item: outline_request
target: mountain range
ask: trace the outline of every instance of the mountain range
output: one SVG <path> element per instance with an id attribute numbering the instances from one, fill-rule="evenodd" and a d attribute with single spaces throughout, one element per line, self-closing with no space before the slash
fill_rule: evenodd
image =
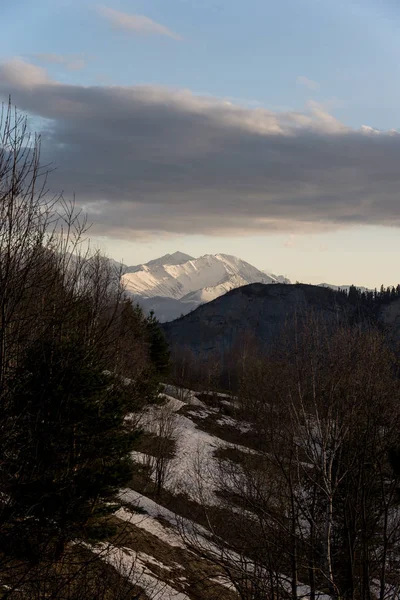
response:
<path id="1" fill-rule="evenodd" d="M 262 271 L 243 260 L 234 256 L 223 254 L 209 254 L 196 258 L 180 252 L 175 252 L 150 261 L 145 264 L 124 268 L 122 279 L 127 291 L 132 294 L 145 311 L 153 310 L 161 322 L 169 321 L 188 313 L 203 303 L 207 303 L 223 295 L 230 290 L 253 283 L 273 284 L 280 283 L 291 283 L 287 278 Z"/>
<path id="2" fill-rule="evenodd" d="M 128 267 L 113 261 L 122 273 L 122 280 L 126 289 L 147 313 L 153 310 L 160 322 L 168 322 L 187 314 L 203 304 L 208 303 L 234 289 L 254 283 L 271 284 L 291 284 L 290 280 L 281 275 L 277 275 L 267 270 L 261 270 L 247 262 L 235 256 L 224 254 L 206 254 L 197 258 L 178 251 L 152 260 L 146 263 Z M 349 290 L 349 285 L 338 286 L 327 283 L 322 283 L 318 286 L 335 290 Z M 365 292 L 367 288 L 359 287 L 360 291 Z"/>

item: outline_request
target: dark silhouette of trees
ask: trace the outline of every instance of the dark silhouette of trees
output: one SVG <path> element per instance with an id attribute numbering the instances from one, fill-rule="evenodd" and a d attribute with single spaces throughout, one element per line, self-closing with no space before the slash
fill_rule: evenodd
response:
<path id="1" fill-rule="evenodd" d="M 169 347 L 164 334 L 160 327 L 160 324 L 152 310 L 147 318 L 147 327 L 150 346 L 150 356 L 153 364 L 158 374 L 164 376 L 168 374 L 170 369 L 170 354 Z"/>
<path id="2" fill-rule="evenodd" d="M 136 434 L 126 417 L 131 405 L 131 388 L 119 378 L 104 371 L 80 338 L 60 340 L 40 340 L 28 349 L 9 392 L 3 417 L 14 430 L 12 452 L 0 468 L 0 488 L 7 498 L 6 506 L 1 515 L 0 528 L 0 546 L 5 551 L 36 560 L 43 559 L 47 551 L 58 558 L 62 555 L 66 543 L 78 536 L 82 539 L 95 539 L 104 534 L 100 518 L 113 511 L 114 504 L 105 504 L 132 476 L 132 462 L 129 457 Z"/>
<path id="3" fill-rule="evenodd" d="M 10 583 L 9 590 L 24 588 L 28 599 L 31 589 L 34 597 L 62 597 L 63 577 L 59 578 L 56 595 L 48 595 L 47 591 L 57 569 L 70 557 L 65 580 L 66 599 L 72 576 L 80 571 L 79 552 L 68 542 L 99 539 L 108 532 L 108 515 L 116 508 L 113 502 L 116 492 L 130 480 L 132 473 L 131 451 L 138 432 L 132 414 L 146 403 L 158 400 L 160 372 L 166 367 L 167 349 L 162 346 L 157 323 L 147 319 L 125 294 L 120 281 L 120 272 L 103 256 L 85 250 L 86 220 L 61 196 L 50 197 L 47 193 L 47 171 L 40 163 L 40 138 L 29 136 L 26 119 L 10 105 L 4 107 L 0 119 L 0 514 L 0 581 Z"/>

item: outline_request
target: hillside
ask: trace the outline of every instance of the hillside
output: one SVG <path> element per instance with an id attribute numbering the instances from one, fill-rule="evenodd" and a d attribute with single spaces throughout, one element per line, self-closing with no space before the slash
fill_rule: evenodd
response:
<path id="1" fill-rule="evenodd" d="M 109 545 L 97 545 L 92 551 L 105 551 L 104 558 L 122 578 L 128 580 L 152 600 L 268 600 L 309 599 L 330 600 L 347 597 L 346 590 L 366 580 L 371 589 L 370 600 L 397 600 L 399 588 L 398 544 L 400 540 L 400 513 L 393 491 L 397 489 L 399 479 L 390 471 L 386 471 L 386 486 L 376 487 L 386 461 L 385 449 L 388 440 L 398 440 L 398 381 L 385 362 L 383 340 L 373 332 L 363 332 L 358 327 L 326 334 L 324 338 L 298 347 L 298 358 L 303 368 L 290 370 L 293 378 L 274 377 L 276 363 L 265 359 L 262 370 L 250 362 L 246 364 L 237 393 L 220 393 L 207 386 L 200 391 L 167 384 L 159 404 L 147 407 L 141 415 L 143 434 L 133 455 L 137 472 L 130 485 L 120 491 L 119 498 L 122 504 L 113 517 L 118 533 Z M 368 574 L 358 568 L 349 584 L 346 567 L 348 563 L 347 543 L 352 543 L 357 567 L 363 564 L 362 544 L 367 542 L 370 559 Z M 349 541 L 343 524 L 354 514 L 358 520 L 358 506 L 368 502 L 368 521 L 362 522 Z M 330 481 L 335 481 L 328 469 L 333 456 L 344 484 L 341 494 L 331 493 Z M 329 580 L 326 574 L 327 538 L 335 551 L 335 570 Z M 332 533 L 326 529 L 326 497 L 332 498 Z M 358 472 L 365 476 L 363 487 L 370 495 L 360 498 L 360 488 L 353 485 Z M 307 389 L 313 390 L 313 419 L 307 409 Z M 376 436 L 374 445 L 366 445 L 359 432 Z M 395 548 L 388 561 L 382 549 L 392 541 Z M 395 396 L 386 398 L 387 385 L 395 384 Z M 346 591 L 338 597 L 330 581 Z M 335 437 L 327 437 L 326 428 L 332 428 L 333 419 Z M 163 474 L 160 489 L 157 484 L 161 470 Z M 311 504 L 309 490 L 313 484 L 314 490 Z M 370 397 L 380 399 L 371 407 Z M 381 425 L 383 417 L 388 420 L 384 430 Z M 295 534 L 287 525 L 296 524 Z M 297 511 L 291 514 L 291 500 Z M 294 566 L 293 555 L 299 556 Z M 345 418 L 346 427 L 339 427 Z M 370 353 L 366 355 L 364 341 Z"/>
<path id="2" fill-rule="evenodd" d="M 116 571 L 123 580 L 128 580 L 135 589 L 140 599 L 163 600 L 233 600 L 243 597 L 243 585 L 252 593 L 259 587 L 266 589 L 257 559 L 238 554 L 236 533 L 222 525 L 241 513 L 230 504 L 223 501 L 221 494 L 222 483 L 219 474 L 220 465 L 236 464 L 227 459 L 226 453 L 232 452 L 240 456 L 261 456 L 253 447 L 255 441 L 252 424 L 234 418 L 237 408 L 237 399 L 227 394 L 206 394 L 167 385 L 162 405 L 148 409 L 142 416 L 142 425 L 152 441 L 143 452 L 135 452 L 133 456 L 140 474 L 129 488 L 122 489 L 119 496 L 122 506 L 113 516 L 117 534 L 109 543 L 90 548 Z M 174 449 L 170 458 L 166 460 L 166 475 L 161 495 L 155 493 L 157 441 L 160 442 L 160 423 L 168 419 L 169 435 Z M 290 579 L 286 573 L 274 574 L 284 595 L 290 591 Z M 297 588 L 298 598 L 307 598 L 311 588 L 299 582 Z M 254 516 L 246 512 L 245 525 L 250 528 L 254 525 Z M 246 561 L 247 581 L 243 584 L 243 560 Z M 330 596 L 321 592 L 317 595 L 320 600 L 331 600 Z M 231 543 L 225 542 L 217 533 L 227 535 Z M 208 477 L 199 479 L 198 468 Z"/>
<path id="3" fill-rule="evenodd" d="M 254 283 L 231 291 L 209 303 L 199 307 L 193 312 L 172 322 L 163 324 L 163 328 L 170 345 L 189 348 L 198 354 L 226 351 L 242 340 L 244 335 L 252 335 L 262 347 L 267 347 L 275 341 L 286 325 L 296 314 L 300 315 L 312 311 L 328 323 L 342 317 L 346 318 L 351 316 L 355 310 L 344 295 L 337 294 L 329 288 L 300 284 L 291 285 L 285 284 L 264 285 L 259 283 Z"/>

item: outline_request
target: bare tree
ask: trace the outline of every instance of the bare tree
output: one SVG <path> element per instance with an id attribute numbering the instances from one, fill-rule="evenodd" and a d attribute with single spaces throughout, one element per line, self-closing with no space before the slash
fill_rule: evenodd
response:
<path id="1" fill-rule="evenodd" d="M 389 465 L 388 455 L 399 439 L 400 395 L 397 361 L 380 332 L 372 329 L 344 326 L 327 327 L 311 315 L 285 344 L 268 355 L 254 357 L 241 372 L 238 394 L 239 413 L 252 422 L 256 451 L 219 453 L 220 466 L 215 485 L 222 499 L 218 510 L 202 502 L 208 529 L 213 533 L 211 553 L 215 561 L 226 569 L 242 598 L 297 598 L 300 585 L 313 600 L 323 592 L 334 598 L 369 600 L 395 598 L 400 582 L 399 564 L 394 558 L 400 534 L 396 491 L 400 483 Z M 204 533 L 200 528 L 192 542 L 205 552 Z M 197 481 L 202 482 L 200 465 Z"/>

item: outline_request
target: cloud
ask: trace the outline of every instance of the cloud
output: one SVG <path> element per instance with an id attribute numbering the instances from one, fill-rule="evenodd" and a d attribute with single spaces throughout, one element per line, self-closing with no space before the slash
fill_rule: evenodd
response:
<path id="1" fill-rule="evenodd" d="M 400 136 L 395 132 L 382 132 L 365 128 L 355 130 L 347 127 L 313 102 L 303 111 L 271 111 L 261 108 L 242 107 L 223 99 L 193 95 L 190 91 L 146 85 L 120 87 L 103 85 L 93 86 L 68 85 L 50 79 L 44 70 L 17 59 L 0 66 L 0 95 L 6 99 L 11 93 L 13 102 L 22 110 L 44 119 L 42 159 L 44 163 L 51 161 L 58 167 L 50 176 L 51 191 L 64 190 L 67 195 L 76 192 L 78 203 L 87 209 L 96 234 L 129 238 L 150 233 L 191 233 L 227 235 L 282 231 L 295 235 L 298 231 L 316 231 L 362 224 L 400 226 Z"/>
<path id="2" fill-rule="evenodd" d="M 168 28 L 156 22 L 145 16 L 139 15 L 133 15 L 117 11 L 111 8 L 104 6 L 100 6 L 98 9 L 98 13 L 109 21 L 114 27 L 141 34 L 148 34 L 163 35 L 178 41 L 182 40 L 182 37 Z"/>
<path id="3" fill-rule="evenodd" d="M 85 66 L 85 61 L 83 57 L 79 55 L 74 55 L 68 56 L 51 53 L 38 53 L 33 55 L 33 58 L 41 62 L 61 65 L 71 71 L 82 70 Z"/>
<path id="4" fill-rule="evenodd" d="M 28 63 L 18 57 L 16 57 L 6 63 L 3 63 L 0 67 L 0 91 L 5 85 L 9 86 L 10 90 L 15 89 L 28 89 L 32 87 L 36 88 L 41 85 L 46 84 L 50 84 L 51 82 L 45 69 Z"/>
<path id="5" fill-rule="evenodd" d="M 299 84 L 304 86 L 311 90 L 316 90 L 320 88 L 319 83 L 301 75 L 296 78 L 296 82 Z"/>

